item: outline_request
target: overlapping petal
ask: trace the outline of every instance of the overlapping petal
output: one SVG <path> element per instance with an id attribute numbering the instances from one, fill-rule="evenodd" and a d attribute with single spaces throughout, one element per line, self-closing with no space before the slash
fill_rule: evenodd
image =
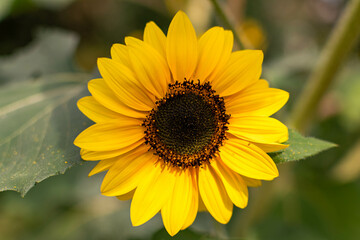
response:
<path id="1" fill-rule="evenodd" d="M 262 185 L 262 184 L 261 180 L 250 178 L 243 176 L 242 177 L 242 178 L 245 182 L 248 187 L 258 187 Z"/>
<path id="2" fill-rule="evenodd" d="M 251 143 L 235 138 L 230 137 L 222 147 L 220 152 L 220 156 L 223 161 L 229 168 L 238 173 L 247 177 L 256 179 L 267 180 L 271 180 L 278 176 L 278 171 L 276 166 L 272 159 L 262 150 L 258 147 Z"/>
<path id="3" fill-rule="evenodd" d="M 93 79 L 95 80 L 91 80 L 88 84 L 88 88 L 93 97 L 102 105 L 111 110 L 126 116 L 137 118 L 145 118 L 147 114 L 144 112 L 138 111 L 131 108 L 126 105 L 120 101 L 119 100 L 114 93 L 105 82 L 103 79 Z"/>
<path id="4" fill-rule="evenodd" d="M 228 96 L 236 93 L 242 90 L 248 86 L 255 83 L 259 78 L 261 74 L 262 67 L 263 55 L 262 51 L 256 50 L 243 50 L 241 51 L 233 52 L 230 57 L 225 69 L 221 72 L 213 79 L 212 84 L 214 89 L 222 96 Z"/>
<path id="5" fill-rule="evenodd" d="M 113 44 L 111 48 L 111 58 L 114 60 L 119 62 L 129 68 L 131 68 L 131 63 L 130 65 L 128 50 L 126 46 L 122 44 Z"/>
<path id="6" fill-rule="evenodd" d="M 239 94 L 243 94 L 245 92 L 249 92 L 255 90 L 264 89 L 269 88 L 269 85 L 268 81 L 264 80 L 265 79 L 261 79 L 255 82 L 255 83 L 250 85 L 242 91 L 238 93 Z M 236 94 L 231 96 L 229 97 L 236 97 L 237 94 Z"/>
<path id="7" fill-rule="evenodd" d="M 218 48 L 222 48 L 224 52 L 221 56 L 221 58 L 210 75 L 208 76 L 208 80 L 209 82 L 213 82 L 214 80 L 220 72 L 222 72 L 228 64 L 230 56 L 232 51 L 234 38 L 232 32 L 228 30 L 225 30 L 224 33 L 224 45 L 222 46 L 217 46 Z M 227 53 L 231 52 L 230 53 L 230 54 Z"/>
<path id="8" fill-rule="evenodd" d="M 231 117 L 229 121 L 229 128 L 228 132 L 236 136 L 245 140 L 253 142 L 266 143 L 280 143 L 286 141 L 288 138 L 288 130 L 286 126 L 282 123 L 276 119 L 268 117 L 256 116 L 244 116 L 240 117 Z"/>
<path id="9" fill-rule="evenodd" d="M 198 210 L 199 199 L 198 184 L 198 173 L 197 169 L 189 169 L 189 173 L 191 177 L 191 180 L 193 188 L 192 200 L 191 201 L 189 212 L 181 229 L 181 230 L 185 229 L 191 225 L 194 221 L 196 217 Z"/>
<path id="10" fill-rule="evenodd" d="M 166 59 L 166 55 L 165 51 L 166 45 L 166 37 L 162 31 L 154 22 L 150 21 L 151 22 L 147 23 L 144 31 L 144 37 L 143 35 L 144 42 L 148 43 L 150 45 L 155 49 L 156 49 L 161 56 L 165 59 Z"/>
<path id="11" fill-rule="evenodd" d="M 161 213 L 164 225 L 169 234 L 173 236 L 182 228 L 186 221 L 189 215 L 193 214 L 193 212 L 189 213 L 194 203 L 194 195 L 198 195 L 197 187 L 192 180 L 191 171 L 188 169 L 183 171 L 179 171 L 175 174 L 176 180 L 174 186 L 173 191 L 169 199 L 162 209 L 161 208 Z"/>
<path id="12" fill-rule="evenodd" d="M 233 204 L 228 195 L 225 188 L 223 183 L 217 175 L 214 169 L 210 165 L 206 165 L 199 169 L 199 191 L 204 204 L 211 215 L 219 222 L 225 224 L 229 221 L 232 215 Z"/>
<path id="13" fill-rule="evenodd" d="M 137 187 L 141 180 L 146 176 L 148 171 L 151 171 L 156 160 L 156 157 L 145 149 L 132 153 L 127 154 L 118 158 L 117 163 L 110 168 L 104 179 L 101 187 L 101 191 L 103 195 L 110 196 L 116 196 L 125 194 L 130 191 Z"/>
<path id="14" fill-rule="evenodd" d="M 136 189 L 133 189 L 133 190 L 125 194 L 117 196 L 118 199 L 121 200 L 125 201 L 128 200 L 132 199 Z"/>
<path id="15" fill-rule="evenodd" d="M 148 96 L 143 88 L 138 83 L 132 71 L 124 65 L 116 61 L 110 59 L 104 58 L 99 58 L 98 61 L 98 67 L 101 74 L 107 85 L 112 89 L 116 96 L 121 102 L 134 109 L 141 111 L 150 111 L 154 106 L 154 99 L 152 99 Z"/>
<path id="16" fill-rule="evenodd" d="M 100 159 L 107 159 L 122 155 L 123 154 L 128 152 L 136 148 L 142 144 L 144 144 L 145 141 L 142 137 L 140 140 L 136 142 L 125 147 L 113 150 L 107 151 L 92 151 L 84 149 L 81 149 L 80 153 L 83 160 L 92 161 L 96 161 Z"/>
<path id="17" fill-rule="evenodd" d="M 227 112 L 233 116 L 270 116 L 276 112 L 285 105 L 289 97 L 289 93 L 285 91 L 279 89 L 271 88 L 261 88 L 257 89 L 246 90 L 241 92 L 235 96 L 228 97 L 225 101 L 226 107 Z"/>
<path id="18" fill-rule="evenodd" d="M 124 117 L 124 116 L 107 108 L 100 104 L 91 96 L 87 96 L 80 99 L 77 103 L 77 105 L 80 111 L 90 119 L 96 123 L 109 121 L 110 120 Z"/>
<path id="19" fill-rule="evenodd" d="M 95 175 L 96 174 L 107 170 L 117 162 L 117 158 L 112 158 L 104 160 L 98 162 L 96 166 L 92 169 L 88 175 L 89 176 Z"/>
<path id="20" fill-rule="evenodd" d="M 260 148 L 265 152 L 270 153 L 268 152 L 273 152 L 281 150 L 286 148 L 290 145 L 285 144 L 275 143 L 265 143 L 253 142 L 254 144 Z"/>
<path id="21" fill-rule="evenodd" d="M 231 54 L 233 45 L 233 36 L 231 32 L 226 31 L 220 27 L 214 27 L 209 30 L 203 34 L 203 35 L 199 40 L 199 57 L 197 67 L 194 75 L 194 79 L 199 79 L 201 83 L 213 80 L 208 77 L 212 74 L 213 75 L 226 64 Z"/>
<path id="22" fill-rule="evenodd" d="M 159 99 L 165 96 L 166 90 L 167 92 L 167 87 L 170 82 L 170 71 L 164 58 L 152 47 L 148 44 L 135 38 L 129 37 L 125 39 L 128 49 L 129 58 L 131 62 L 134 72 L 137 78 L 146 89 Z"/>
<path id="23" fill-rule="evenodd" d="M 130 213 L 131 221 L 134 226 L 138 226 L 146 222 L 154 216 L 166 203 L 169 199 L 173 191 L 174 185 L 176 180 L 175 175 L 166 168 L 162 168 L 161 166 L 157 165 L 158 166 L 153 166 L 141 180 L 136 190 L 131 204 Z"/>
<path id="24" fill-rule="evenodd" d="M 144 132 L 140 125 L 141 123 L 135 119 L 123 119 L 123 121 L 117 121 L 102 123 L 98 123 L 93 125 L 86 129 L 78 135 L 74 142 L 76 146 L 92 151 L 109 151 L 123 148 L 128 146 L 137 142 L 144 137 Z"/>
<path id="25" fill-rule="evenodd" d="M 218 157 L 218 158 L 213 161 L 212 161 L 211 165 L 223 183 L 228 195 L 231 200 L 236 206 L 240 208 L 244 208 L 247 206 L 248 200 L 248 191 L 247 186 L 245 182 L 240 175 L 234 172 L 228 167 L 223 163 L 220 157 Z"/>

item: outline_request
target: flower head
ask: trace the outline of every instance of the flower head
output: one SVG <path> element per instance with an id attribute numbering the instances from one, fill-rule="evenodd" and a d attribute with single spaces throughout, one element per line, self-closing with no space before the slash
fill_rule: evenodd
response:
<path id="1" fill-rule="evenodd" d="M 79 100 L 78 108 L 95 123 L 80 134 L 73 143 L 81 148 L 81 155 L 84 160 L 101 160 L 89 175 L 108 170 L 101 186 L 101 193 L 107 196 L 116 196 L 120 199 L 132 199 L 130 214 L 134 227 L 143 224 L 160 211 L 166 229 L 171 236 L 193 224 L 198 211 L 206 210 L 220 223 L 227 223 L 231 218 L 233 205 L 244 209 L 248 201 L 248 186 L 260 186 L 262 180 L 271 180 L 278 176 L 278 170 L 273 161 L 266 153 L 283 149 L 286 145 L 280 144 L 288 139 L 288 128 L 277 120 L 270 117 L 284 105 L 288 98 L 288 93 L 278 89 L 270 88 L 265 80 L 260 80 L 263 55 L 261 51 L 249 50 L 232 52 L 233 44 L 233 36 L 231 32 L 219 27 L 211 28 L 198 39 L 191 23 L 186 15 L 181 11 L 176 14 L 169 27 L 167 37 L 152 21 L 146 25 L 143 41 L 130 37 L 125 38 L 126 45 L 114 44 L 111 50 L 111 59 L 102 58 L 97 61 L 102 78 L 89 81 L 88 88 L 92 95 Z"/>

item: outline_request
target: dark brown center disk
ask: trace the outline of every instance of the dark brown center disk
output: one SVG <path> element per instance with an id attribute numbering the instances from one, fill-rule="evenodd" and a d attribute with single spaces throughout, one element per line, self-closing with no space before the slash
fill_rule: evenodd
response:
<path id="1" fill-rule="evenodd" d="M 177 82 L 173 84 L 169 84 L 169 90 L 165 97 L 156 102 L 156 106 L 149 114 L 143 123 L 145 129 L 145 142 L 154 150 L 160 161 L 182 169 L 189 167 L 199 167 L 205 162 L 211 163 L 210 161 L 218 150 L 225 138 L 225 133 L 230 116 L 225 113 L 225 106 L 224 99 L 215 94 L 209 83 L 202 84 L 191 81 L 185 81 L 182 83 Z"/>

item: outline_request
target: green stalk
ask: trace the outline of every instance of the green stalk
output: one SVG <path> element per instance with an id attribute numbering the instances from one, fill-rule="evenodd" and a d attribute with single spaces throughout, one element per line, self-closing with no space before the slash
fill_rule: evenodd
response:
<path id="1" fill-rule="evenodd" d="M 332 32 L 330 37 L 323 50 L 322 51 L 318 61 L 305 86 L 293 109 L 289 122 L 291 126 L 300 131 L 305 131 L 308 126 L 312 116 L 317 108 L 319 102 L 324 94 L 331 84 L 342 63 L 356 43 L 360 33 L 360 0 L 350 0 L 342 14 L 340 19 Z"/>
<path id="2" fill-rule="evenodd" d="M 239 49 L 244 49 L 244 47 L 236 30 L 234 26 L 226 15 L 224 11 L 217 0 L 210 0 L 214 7 L 218 15 L 222 20 L 226 28 L 230 29 L 233 32 L 234 38 L 235 41 L 238 46 Z"/>

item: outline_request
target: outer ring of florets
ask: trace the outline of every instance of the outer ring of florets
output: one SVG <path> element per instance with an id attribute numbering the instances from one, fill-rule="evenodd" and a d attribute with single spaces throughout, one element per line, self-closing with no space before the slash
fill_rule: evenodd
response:
<path id="1" fill-rule="evenodd" d="M 209 82 L 202 84 L 199 82 L 189 81 L 185 79 L 185 81 L 181 83 L 177 81 L 173 84 L 169 84 L 168 91 L 164 97 L 155 103 L 157 107 L 153 108 L 143 122 L 142 126 L 145 127 L 145 143 L 153 150 L 155 155 L 158 155 L 158 161 L 171 166 L 181 169 L 185 169 L 189 167 L 199 167 L 206 163 L 210 163 L 212 159 L 219 150 L 219 148 L 223 143 L 226 138 L 225 133 L 228 128 L 227 126 L 230 115 L 226 114 L 225 103 L 223 98 L 218 95 L 216 95 Z M 214 127 L 212 130 L 212 135 L 208 140 L 207 144 L 197 151 L 190 154 L 171 149 L 161 138 L 159 133 L 162 129 L 157 128 L 156 120 L 156 116 L 159 110 L 166 104 L 175 98 L 187 95 L 188 94 L 194 94 L 202 99 L 208 105 L 211 110 L 212 118 L 214 118 Z"/>

